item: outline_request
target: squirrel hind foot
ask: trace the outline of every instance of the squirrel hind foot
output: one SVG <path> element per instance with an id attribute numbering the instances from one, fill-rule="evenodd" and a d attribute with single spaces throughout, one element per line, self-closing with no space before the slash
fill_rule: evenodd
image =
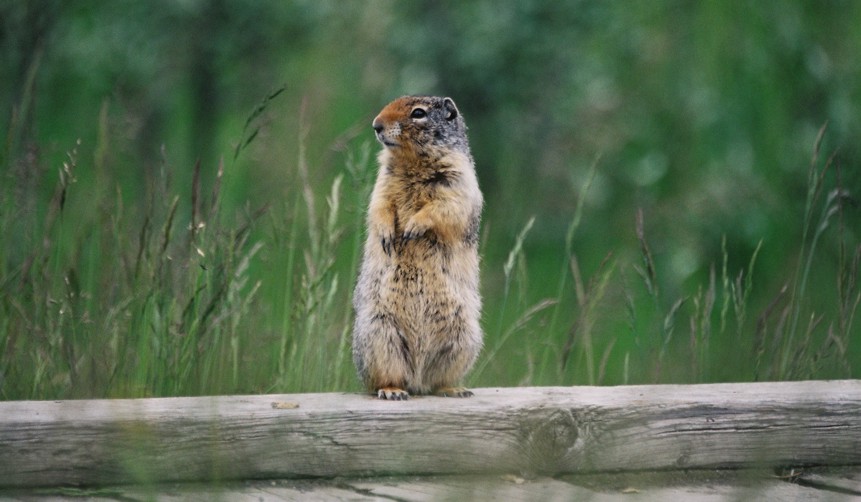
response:
<path id="1" fill-rule="evenodd" d="M 383 387 L 377 390 L 377 396 L 379 399 L 400 401 L 409 399 L 409 394 L 406 390 L 396 387 Z"/>
<path id="2" fill-rule="evenodd" d="M 463 398 L 470 397 L 474 396 L 474 393 L 468 389 L 464 387 L 443 387 L 438 389 L 434 393 L 435 395 L 441 397 L 454 397 Z"/>

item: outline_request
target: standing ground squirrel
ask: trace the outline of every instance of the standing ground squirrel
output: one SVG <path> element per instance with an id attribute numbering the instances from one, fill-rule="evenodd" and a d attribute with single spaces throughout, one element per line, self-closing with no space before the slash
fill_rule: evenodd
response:
<path id="1" fill-rule="evenodd" d="M 448 97 L 410 96 L 400 98 L 387 105 L 372 122 L 377 138 L 384 146 L 378 157 L 380 168 L 370 201 L 367 220 L 368 230 L 363 259 L 353 299 L 356 315 L 352 344 L 354 361 L 360 377 L 368 390 L 383 399 L 406 400 L 410 393 L 463 397 L 471 396 L 472 392 L 456 385 L 472 366 L 481 348 L 478 236 L 483 197 L 479 189 L 464 122 L 453 101 Z"/>

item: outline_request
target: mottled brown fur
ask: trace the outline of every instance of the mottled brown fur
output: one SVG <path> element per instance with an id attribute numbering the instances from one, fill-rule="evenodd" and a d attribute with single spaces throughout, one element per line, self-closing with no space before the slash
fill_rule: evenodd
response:
<path id="1" fill-rule="evenodd" d="M 483 200 L 477 181 L 462 117 L 451 99 L 439 97 L 410 96 L 397 99 L 385 107 L 373 122 L 377 137 L 384 147 L 378 157 L 380 167 L 368 209 L 368 232 L 363 259 L 354 295 L 356 318 L 353 334 L 353 357 L 360 377 L 369 391 L 384 399 L 405 399 L 411 394 L 435 393 L 439 395 L 466 397 L 472 393 L 457 385 L 473 364 L 481 348 L 478 240 L 479 221 Z"/>

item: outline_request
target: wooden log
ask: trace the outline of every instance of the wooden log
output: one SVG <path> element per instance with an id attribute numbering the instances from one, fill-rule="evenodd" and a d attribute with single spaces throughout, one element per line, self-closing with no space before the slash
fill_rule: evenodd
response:
<path id="1" fill-rule="evenodd" d="M 0 487 L 22 487 L 217 480 L 413 474 L 570 473 L 707 468 L 861 464 L 861 380 L 739 384 L 475 389 L 475 397 L 466 399 L 421 397 L 402 402 L 383 401 L 364 395 L 343 393 L 38 402 L 0 402 Z"/>

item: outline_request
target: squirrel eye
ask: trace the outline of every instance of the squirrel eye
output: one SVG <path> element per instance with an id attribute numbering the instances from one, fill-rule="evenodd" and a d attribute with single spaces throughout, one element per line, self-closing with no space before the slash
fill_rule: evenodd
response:
<path id="1" fill-rule="evenodd" d="M 411 111 L 410 117 L 416 119 L 424 118 L 427 116 L 427 112 L 424 109 L 420 108 L 416 108 Z"/>

